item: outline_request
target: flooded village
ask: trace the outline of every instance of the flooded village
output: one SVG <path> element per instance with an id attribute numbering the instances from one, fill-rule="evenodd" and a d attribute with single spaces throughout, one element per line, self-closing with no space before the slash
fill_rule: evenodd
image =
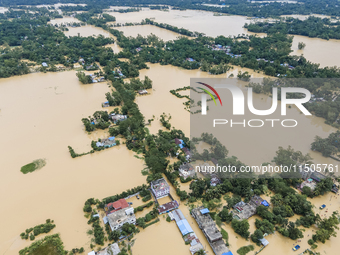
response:
<path id="1" fill-rule="evenodd" d="M 215 75 L 196 69 L 190 70 L 174 66 L 147 62 L 147 68 L 139 70 L 138 78 L 142 81 L 148 77 L 152 82 L 152 88 L 134 89 L 134 102 L 144 119 L 146 151 L 129 149 L 140 142 L 136 134 L 118 132 L 120 125 L 131 125 L 128 129 L 139 122 L 130 123 L 132 113 L 124 109 L 125 103 L 116 106 L 107 95 L 117 91 L 128 98 L 104 73 L 105 68 L 98 61 L 93 71 L 82 56 L 77 56 L 78 60 L 71 69 L 60 65 L 57 72 L 43 72 L 41 68 L 50 68 L 48 61 L 34 64 L 30 74 L 0 79 L 0 134 L 1 166 L 0 191 L 1 210 L 0 253 L 6 255 L 17 254 L 37 240 L 42 240 L 50 235 L 59 234 L 64 248 L 76 255 L 81 247 L 84 254 L 95 255 L 120 254 L 214 254 L 218 255 L 255 254 L 269 255 L 276 254 L 300 254 L 305 251 L 311 254 L 336 254 L 340 247 L 337 236 L 333 235 L 313 248 L 309 242 L 319 229 L 316 223 L 307 228 L 303 224 L 292 228 L 301 230 L 304 234 L 293 240 L 283 234 L 279 228 L 266 232 L 268 226 L 262 226 L 265 213 L 260 215 L 260 210 L 271 212 L 278 206 L 276 198 L 285 193 L 278 190 L 274 191 L 262 183 L 255 181 L 249 184 L 251 191 L 244 196 L 234 194 L 233 190 L 244 184 L 227 182 L 217 174 L 197 173 L 197 166 L 215 166 L 219 163 L 213 158 L 206 160 L 193 158 L 194 152 L 188 145 L 192 130 L 190 126 L 190 112 L 185 107 L 186 98 L 176 98 L 170 91 L 190 85 L 190 78 L 221 78 L 236 77 L 239 72 L 248 72 L 252 78 L 261 79 L 268 76 L 261 72 L 235 65 L 224 73 Z M 310 145 L 316 135 L 325 138 L 338 129 L 324 123 L 324 118 L 302 115 L 295 106 L 288 110 L 291 117 L 299 120 L 300 126 L 293 132 L 282 133 L 281 137 L 268 130 L 239 130 L 225 133 L 217 138 L 227 145 L 228 157 L 234 156 L 246 165 L 258 165 L 272 161 L 279 146 L 286 148 L 290 146 L 304 154 L 309 153 L 315 164 L 338 165 L 338 161 L 312 150 Z M 214 37 L 221 35 L 228 37 L 240 34 L 252 34 L 242 26 L 249 21 L 248 17 L 233 15 L 216 16 L 213 12 L 194 10 L 155 10 L 144 7 L 140 11 L 127 13 L 113 12 L 118 7 L 111 7 L 103 12 L 116 17 L 116 23 L 140 22 L 149 17 L 156 21 L 198 32 Z M 340 65 L 338 56 L 340 41 L 294 36 L 291 55 L 303 55 L 309 61 L 319 63 L 321 67 Z M 74 25 L 82 22 L 72 16 L 49 20 L 49 24 L 65 25 L 68 29 L 62 32 L 67 36 L 86 37 L 90 36 L 112 38 L 114 43 L 104 45 L 117 54 L 124 49 L 118 45 L 117 37 L 102 28 L 90 24 Z M 314 213 L 320 215 L 319 222 L 328 219 L 340 206 L 337 175 L 332 176 L 332 190 L 314 197 L 304 196 Z M 165 42 L 181 38 L 181 34 L 152 25 L 116 26 L 124 35 L 133 37 L 154 34 Z M 312 193 L 330 176 L 301 170 L 298 183 L 290 188 L 298 195 L 303 194 L 307 187 Z M 52 218 L 57 226 L 48 233 L 36 235 L 35 241 L 21 239 L 20 233 L 45 221 Z M 166 144 L 166 172 L 153 172 L 150 166 L 155 151 L 150 151 L 156 143 L 158 147 Z M 36 159 L 43 159 L 47 162 L 44 167 L 32 173 L 22 174 L 19 168 Z M 271 96 L 257 93 L 253 101 L 259 108 L 268 109 L 271 104 Z M 133 78 L 126 78 L 124 72 L 117 68 L 112 71 L 113 79 L 120 79 L 127 84 L 134 83 Z M 235 225 L 245 221 L 249 222 L 247 239 L 235 229 Z M 207 142 L 202 141 L 195 145 L 200 155 L 212 148 Z M 213 49 L 238 58 L 239 54 L 233 54 L 228 46 L 215 45 Z M 295 212 L 289 214 L 292 209 L 287 210 L 287 222 L 297 222 L 301 215 Z M 163 113 L 170 117 L 171 130 L 161 121 Z M 248 83 L 234 78 L 235 84 L 244 91 Z M 262 229 L 262 236 L 255 243 L 251 237 L 258 229 Z M 91 81 L 85 85 L 77 75 L 81 71 Z M 308 46 L 300 51 L 297 45 L 302 40 Z M 190 90 L 181 90 L 179 95 L 190 96 Z M 99 128 L 107 113 L 106 128 Z M 81 119 L 87 119 L 92 130 L 88 132 L 86 122 Z M 128 62 L 128 58 L 120 57 L 119 61 Z M 68 147 L 77 155 L 73 157 Z M 0 8 L 1 13 L 8 9 Z M 270 143 L 264 142 L 266 136 Z M 286 206 L 282 200 L 280 206 Z M 301 169 L 308 168 L 302 164 Z"/>

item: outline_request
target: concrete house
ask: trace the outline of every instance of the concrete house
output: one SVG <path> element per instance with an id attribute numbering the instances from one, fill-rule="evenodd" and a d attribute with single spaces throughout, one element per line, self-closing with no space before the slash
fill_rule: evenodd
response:
<path id="1" fill-rule="evenodd" d="M 185 162 L 185 163 L 182 164 L 179 168 L 179 175 L 185 178 L 189 177 L 193 178 L 196 174 L 196 172 L 194 168 L 191 164 Z"/>
<path id="2" fill-rule="evenodd" d="M 125 199 L 120 199 L 116 201 L 105 205 L 104 210 L 107 216 L 109 214 L 120 210 L 129 207 L 129 205 Z"/>
<path id="3" fill-rule="evenodd" d="M 170 192 L 170 188 L 165 179 L 163 178 L 162 178 L 155 181 L 151 182 L 151 189 L 154 195 L 157 199 L 167 196 Z"/>
<path id="4" fill-rule="evenodd" d="M 134 224 L 136 224 L 136 218 L 134 214 L 134 208 L 130 206 L 123 209 L 113 212 L 106 216 L 107 218 L 112 231 L 120 229 L 125 223 Z"/>
<path id="5" fill-rule="evenodd" d="M 226 255 L 233 254 L 229 250 L 222 238 L 222 234 L 221 233 L 217 227 L 214 221 L 209 214 L 209 210 L 207 209 L 202 206 L 195 208 L 191 211 L 191 213 L 193 217 L 196 221 L 199 227 L 202 231 L 206 237 L 211 247 L 216 255 Z"/>

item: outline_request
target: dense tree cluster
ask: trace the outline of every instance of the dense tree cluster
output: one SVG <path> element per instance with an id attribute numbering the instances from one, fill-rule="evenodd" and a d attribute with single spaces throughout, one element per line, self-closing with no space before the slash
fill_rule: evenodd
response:
<path id="1" fill-rule="evenodd" d="M 314 141 L 311 145 L 311 149 L 322 153 L 323 156 L 328 157 L 336 154 L 339 152 L 340 144 L 340 131 L 335 131 L 337 132 L 332 133 L 326 138 L 324 138 L 324 139 L 318 136 L 315 137 Z"/>
<path id="2" fill-rule="evenodd" d="M 249 229 L 249 225 L 250 227 L 248 220 L 241 220 L 233 219 L 231 223 L 231 225 L 235 232 L 240 235 L 240 236 L 246 238 L 247 240 L 250 234 Z"/>
<path id="3" fill-rule="evenodd" d="M 30 246 L 23 249 L 19 251 L 20 255 L 41 254 L 47 254 L 51 252 L 52 250 L 55 254 L 62 255 L 67 255 L 68 251 L 64 250 L 63 242 L 61 240 L 59 234 L 52 234 L 54 235 L 50 235 L 46 236 L 42 239 L 36 241 L 31 244 Z"/>
<path id="4" fill-rule="evenodd" d="M 27 240 L 30 236 L 30 240 L 34 240 L 37 235 L 44 233 L 48 233 L 57 225 L 53 224 L 53 220 L 48 219 L 47 218 L 46 223 L 38 225 L 32 228 L 26 229 L 25 232 L 21 233 L 20 235 L 22 239 L 26 239 Z"/>
<path id="5" fill-rule="evenodd" d="M 90 65 L 96 61 L 105 66 L 114 56 L 112 49 L 103 46 L 113 42 L 113 39 L 101 36 L 95 37 L 66 37 L 62 31 L 60 31 L 55 27 L 46 23 L 54 16 L 49 12 L 43 15 L 37 13 L 31 15 L 28 11 L 12 20 L 5 20 L 1 22 L 0 31 L 0 45 L 3 45 L 0 51 L 0 78 L 9 76 L 25 74 L 30 72 L 29 65 L 41 65 L 44 61 L 49 66 L 41 69 L 53 71 L 57 69 L 52 67 L 57 64 L 61 64 L 67 67 L 72 67 L 80 58 L 84 59 L 86 65 Z M 22 61 L 29 60 L 32 64 Z"/>
<path id="6" fill-rule="evenodd" d="M 226 0 L 222 3 L 217 0 L 212 0 L 208 2 L 211 4 L 217 4 L 221 6 L 219 7 L 203 5 L 207 1 L 202 0 L 174 1 L 176 0 L 129 0 L 131 1 L 118 0 L 113 2 L 109 0 L 100 0 L 95 2 L 95 3 L 90 0 L 77 1 L 75 0 L 63 0 L 59 1 L 55 0 L 34 0 L 30 2 L 30 5 L 63 3 L 84 3 L 88 5 L 84 7 L 79 5 L 74 7 L 67 8 L 67 10 L 80 10 L 87 11 L 95 9 L 99 11 L 113 5 L 116 6 L 135 6 L 137 7 L 153 5 L 171 5 L 175 9 L 185 10 L 186 9 L 202 10 L 223 13 L 238 15 L 261 17 L 268 17 L 293 14 L 301 14 L 308 15 L 312 13 L 337 16 L 340 16 L 340 9 L 337 0 L 322 0 L 318 1 L 310 0 L 299 0 L 300 4 L 290 3 L 272 2 L 266 3 L 254 1 L 240 0 Z M 2 0 L 2 5 L 7 6 L 26 5 L 25 0 Z M 168 7 L 162 6 L 158 7 L 152 6 L 153 9 L 165 9 Z"/>
<path id="7" fill-rule="evenodd" d="M 184 28 L 178 28 L 178 27 L 163 23 L 158 23 L 150 19 L 145 19 L 145 23 L 148 24 L 154 25 L 158 27 L 172 31 L 179 34 L 191 37 L 196 37 L 200 35 L 202 36 L 204 34 L 197 32 L 193 32 Z"/>
<path id="8" fill-rule="evenodd" d="M 246 23 L 244 27 L 248 29 L 250 32 L 261 33 L 276 33 L 278 32 L 291 34 L 296 35 L 301 35 L 311 37 L 317 37 L 328 40 L 329 39 L 340 39 L 340 22 L 333 22 L 328 18 L 320 18 L 311 16 L 304 20 L 289 18 L 272 23 L 266 22 L 259 22 L 247 24 Z M 298 49 L 302 49 L 302 47 Z"/>

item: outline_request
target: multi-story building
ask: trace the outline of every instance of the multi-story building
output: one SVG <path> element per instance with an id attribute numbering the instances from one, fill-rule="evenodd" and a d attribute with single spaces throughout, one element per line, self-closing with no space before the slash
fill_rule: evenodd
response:
<path id="1" fill-rule="evenodd" d="M 164 178 L 162 178 L 155 181 L 151 182 L 151 189 L 154 195 L 157 199 L 167 196 L 170 192 L 170 188 L 168 184 L 167 183 Z"/>

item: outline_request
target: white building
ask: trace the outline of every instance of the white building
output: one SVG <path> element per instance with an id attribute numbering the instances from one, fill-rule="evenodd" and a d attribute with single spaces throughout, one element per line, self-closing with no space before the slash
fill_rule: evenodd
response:
<path id="1" fill-rule="evenodd" d="M 134 224 L 136 224 L 136 218 L 134 214 L 134 208 L 130 206 L 128 207 L 120 210 L 109 214 L 108 216 L 107 214 L 107 218 L 112 231 L 120 229 L 125 223 Z"/>
<path id="2" fill-rule="evenodd" d="M 163 178 L 162 178 L 155 181 L 151 182 L 151 189 L 154 195 L 157 199 L 167 196 L 170 192 L 170 188 L 165 179 Z"/>

